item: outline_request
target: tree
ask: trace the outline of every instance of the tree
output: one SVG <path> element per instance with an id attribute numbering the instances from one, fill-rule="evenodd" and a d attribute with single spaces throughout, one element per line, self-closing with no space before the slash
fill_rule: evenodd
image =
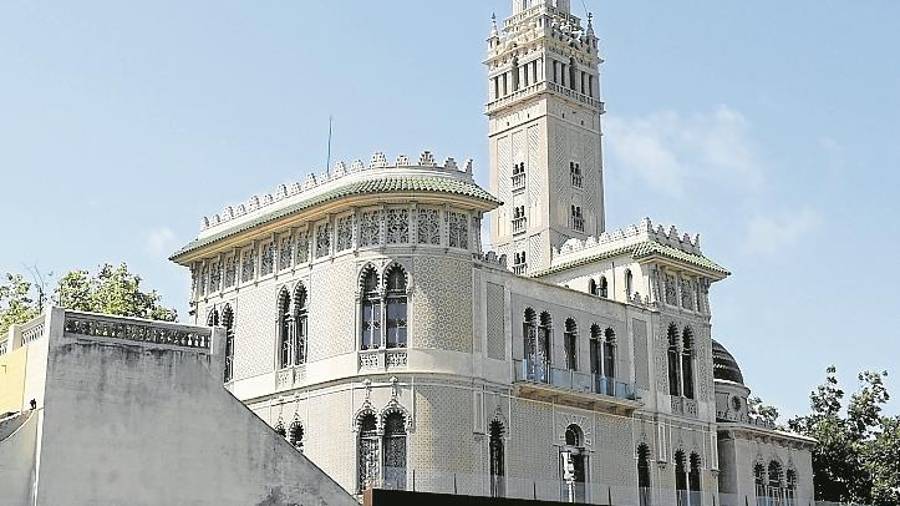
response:
<path id="1" fill-rule="evenodd" d="M 32 287 L 31 283 L 25 281 L 22 275 L 7 273 L 5 283 L 0 286 L 0 335 L 5 334 L 11 325 L 25 323 L 38 315 L 39 310 L 35 300 L 31 297 Z"/>
<path id="2" fill-rule="evenodd" d="M 878 505 L 894 505 L 900 503 L 900 416 L 886 417 L 882 415 L 882 407 L 890 398 L 883 380 L 887 372 L 864 371 L 858 375 L 859 390 L 851 396 L 845 412 L 843 408 L 845 392 L 839 388 L 836 367 L 827 368 L 825 383 L 817 387 L 810 395 L 812 413 L 789 420 L 789 427 L 796 432 L 817 439 L 817 444 L 813 452 L 814 486 L 817 499 L 830 501 L 872 503 Z"/>
<path id="3" fill-rule="evenodd" d="M 748 410 L 751 417 L 773 424 L 776 424 L 780 414 L 777 408 L 771 405 L 765 404 L 760 397 L 750 397 L 748 400 Z"/>
<path id="4" fill-rule="evenodd" d="M 81 270 L 72 271 L 60 278 L 52 297 L 54 304 L 68 309 L 164 321 L 175 321 L 177 312 L 162 305 L 160 295 L 155 290 L 145 291 L 141 289 L 142 278 L 130 272 L 123 262 L 117 267 L 107 264 L 101 265 L 96 274 Z M 22 275 L 7 273 L 5 284 L 0 284 L 0 335 L 7 332 L 11 325 L 24 323 L 40 314 L 46 298 L 42 275 L 31 273 L 36 280 L 34 284 L 26 281 Z"/>
<path id="5" fill-rule="evenodd" d="M 123 263 L 117 267 L 107 264 L 100 266 L 96 274 L 92 275 L 87 271 L 72 271 L 62 277 L 59 281 L 54 297 L 57 304 L 68 309 L 155 320 L 174 321 L 177 316 L 176 310 L 162 306 L 160 295 L 154 290 L 146 292 L 141 290 L 142 278 L 128 271 L 127 265 Z"/>

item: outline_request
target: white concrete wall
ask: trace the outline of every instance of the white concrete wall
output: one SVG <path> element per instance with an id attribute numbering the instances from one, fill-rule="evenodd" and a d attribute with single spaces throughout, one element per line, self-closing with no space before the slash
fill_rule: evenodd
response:
<path id="1" fill-rule="evenodd" d="M 127 504 L 132 505 L 183 504 L 248 505 L 313 504 L 354 505 L 354 500 L 221 386 L 221 359 L 202 350 L 186 348 L 182 350 L 102 338 L 54 334 L 50 340 L 37 505 Z M 223 343 L 214 338 L 214 350 L 221 352 Z"/>
<path id="2" fill-rule="evenodd" d="M 11 432 L 0 435 L 0 504 L 7 505 L 21 505 L 32 504 L 37 436 L 39 430 L 40 412 L 32 412 L 21 416 L 26 418 L 24 422 Z"/>

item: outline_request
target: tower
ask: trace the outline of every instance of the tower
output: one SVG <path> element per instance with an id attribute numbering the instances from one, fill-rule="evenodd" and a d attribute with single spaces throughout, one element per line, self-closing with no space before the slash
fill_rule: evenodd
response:
<path id="1" fill-rule="evenodd" d="M 534 272 L 550 265 L 552 250 L 571 238 L 584 238 L 602 233 L 605 227 L 601 135 L 601 117 L 605 109 L 600 97 L 599 66 L 602 62 L 590 15 L 585 29 L 579 18 L 572 15 L 569 0 L 513 0 L 513 14 L 499 28 L 494 18 L 488 42 L 488 56 L 484 64 L 488 67 L 489 86 L 486 113 L 489 119 L 490 188 L 503 204 L 491 218 L 491 237 L 495 248 L 507 257 L 517 273 Z"/>

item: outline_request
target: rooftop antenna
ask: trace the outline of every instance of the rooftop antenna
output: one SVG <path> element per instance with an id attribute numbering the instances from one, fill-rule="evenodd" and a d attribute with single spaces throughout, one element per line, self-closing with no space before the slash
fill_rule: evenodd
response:
<path id="1" fill-rule="evenodd" d="M 333 127 L 333 116 L 330 115 L 329 118 L 328 143 L 327 148 L 327 152 L 326 173 L 330 178 L 331 172 L 331 163 L 332 149 Z"/>

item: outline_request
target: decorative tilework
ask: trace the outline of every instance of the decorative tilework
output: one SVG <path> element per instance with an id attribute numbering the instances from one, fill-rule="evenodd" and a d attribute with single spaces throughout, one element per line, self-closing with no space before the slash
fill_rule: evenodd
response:
<path id="1" fill-rule="evenodd" d="M 471 262 L 464 262 L 450 258 L 428 257 L 416 257 L 414 264 L 415 280 L 412 299 L 413 304 L 410 348 L 439 349 L 466 352 L 472 352 L 472 279 Z"/>
<path id="2" fill-rule="evenodd" d="M 487 302 L 487 353 L 489 358 L 501 360 L 505 359 L 506 355 L 505 336 L 505 318 L 504 287 L 493 283 L 487 283 L 486 290 Z"/>

